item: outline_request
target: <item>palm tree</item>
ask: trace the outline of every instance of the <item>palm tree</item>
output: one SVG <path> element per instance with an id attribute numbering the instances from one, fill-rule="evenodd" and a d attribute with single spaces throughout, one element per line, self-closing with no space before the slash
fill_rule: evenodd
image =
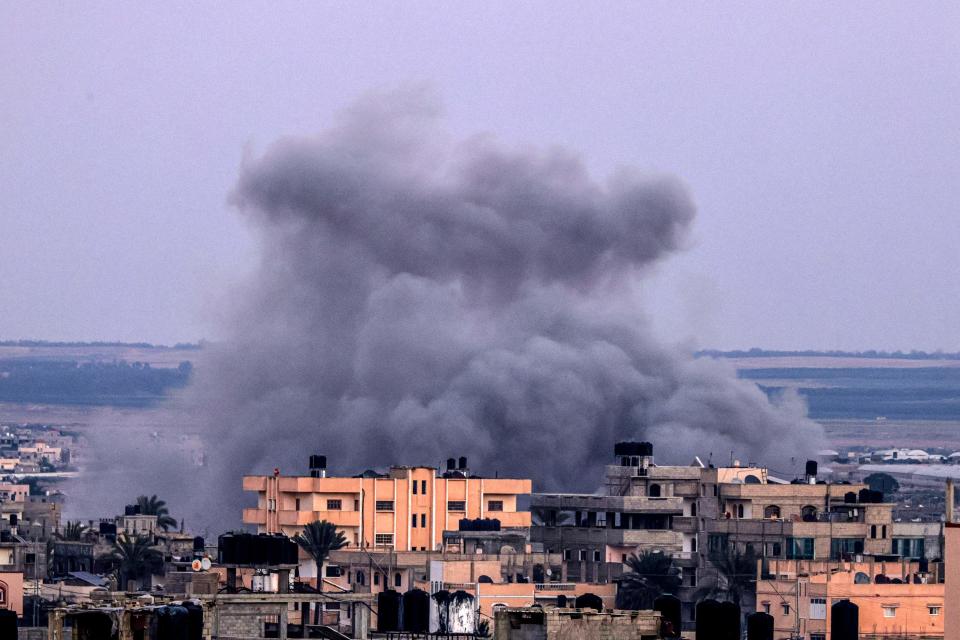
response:
<path id="1" fill-rule="evenodd" d="M 130 580 L 138 580 L 149 574 L 162 558 L 160 552 L 152 547 L 150 537 L 139 535 L 133 538 L 124 533 L 118 536 L 110 553 L 100 557 L 116 564 L 116 570 L 121 588 L 126 588 Z"/>
<path id="2" fill-rule="evenodd" d="M 630 610 L 651 609 L 656 598 L 664 594 L 675 593 L 681 583 L 679 568 L 674 566 L 672 557 L 668 554 L 658 551 L 644 551 L 639 554 L 631 554 L 626 561 L 629 571 L 621 576 L 616 602 L 617 608 Z"/>
<path id="3" fill-rule="evenodd" d="M 710 561 L 714 569 L 712 575 L 708 570 L 702 587 L 698 592 L 699 597 L 709 597 L 732 602 L 740 606 L 746 594 L 750 593 L 754 590 L 757 570 L 757 557 L 751 546 L 747 546 L 746 550 L 742 552 L 735 548 L 724 551 L 716 552 L 710 555 Z"/>
<path id="4" fill-rule="evenodd" d="M 140 513 L 146 515 L 157 515 L 157 526 L 167 532 L 170 527 L 176 527 L 177 523 L 176 519 L 170 516 L 168 507 L 166 505 L 165 501 L 158 499 L 157 495 L 150 496 L 142 495 L 137 498 L 136 503 L 140 510 Z"/>
<path id="5" fill-rule="evenodd" d="M 294 537 L 298 545 L 312 557 L 316 564 L 318 583 L 322 580 L 322 571 L 323 565 L 330 552 L 347 546 L 348 542 L 343 532 L 337 530 L 335 525 L 325 520 L 318 520 L 304 526 L 303 531 Z"/>
<path id="6" fill-rule="evenodd" d="M 61 531 L 54 534 L 54 536 L 63 541 L 83 541 L 87 533 L 87 527 L 79 521 L 68 521 Z"/>

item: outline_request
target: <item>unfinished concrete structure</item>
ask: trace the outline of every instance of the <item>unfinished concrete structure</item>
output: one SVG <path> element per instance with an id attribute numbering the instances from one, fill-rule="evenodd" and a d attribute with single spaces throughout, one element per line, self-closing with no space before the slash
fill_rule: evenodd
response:
<path id="1" fill-rule="evenodd" d="M 602 612 L 580 609 L 525 607 L 521 608 L 502 608 L 495 613 L 494 624 L 494 639 L 499 640 L 643 640 L 661 638 L 660 627 L 661 617 L 658 611 L 620 611 L 614 610 Z"/>

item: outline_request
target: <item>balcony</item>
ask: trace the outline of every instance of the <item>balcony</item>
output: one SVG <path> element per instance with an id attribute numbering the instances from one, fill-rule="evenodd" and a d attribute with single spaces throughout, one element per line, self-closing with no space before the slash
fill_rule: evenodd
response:
<path id="1" fill-rule="evenodd" d="M 682 516 L 683 510 L 683 497 L 611 496 L 602 496 L 567 494 L 533 494 L 531 508 L 592 511 L 642 513 L 674 513 Z"/>
<path id="2" fill-rule="evenodd" d="M 266 525 L 266 510 L 254 508 L 244 508 L 242 514 L 242 522 L 246 524 Z"/>
<path id="3" fill-rule="evenodd" d="M 672 530 L 683 533 L 697 533 L 697 518 L 692 516 L 674 516 L 672 519 Z"/>

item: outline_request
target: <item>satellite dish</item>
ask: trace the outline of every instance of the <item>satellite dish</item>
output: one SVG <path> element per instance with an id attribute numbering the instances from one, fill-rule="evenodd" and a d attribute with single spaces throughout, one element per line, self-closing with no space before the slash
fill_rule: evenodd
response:
<path id="1" fill-rule="evenodd" d="M 191 564 L 191 566 L 192 570 L 196 572 L 201 570 L 202 568 L 202 564 L 200 560 L 198 559 L 194 559 Z"/>
<path id="2" fill-rule="evenodd" d="M 210 559 L 206 557 L 204 557 L 201 561 L 201 566 L 202 570 L 206 571 L 210 570 L 212 564 Z"/>
<path id="3" fill-rule="evenodd" d="M 553 575 L 552 569 L 548 568 L 545 571 L 545 575 L 549 577 Z"/>

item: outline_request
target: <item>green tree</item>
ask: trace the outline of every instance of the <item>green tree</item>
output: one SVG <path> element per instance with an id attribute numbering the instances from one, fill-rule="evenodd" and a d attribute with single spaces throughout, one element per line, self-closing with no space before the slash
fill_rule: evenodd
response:
<path id="1" fill-rule="evenodd" d="M 679 568 L 674 566 L 673 559 L 669 554 L 657 551 L 644 551 L 639 554 L 632 554 L 625 560 L 629 570 L 621 576 L 616 602 L 617 608 L 631 610 L 651 609 L 656 598 L 664 594 L 675 594 L 681 583 Z"/>
<path id="2" fill-rule="evenodd" d="M 157 526 L 165 531 L 177 526 L 177 520 L 171 516 L 164 500 L 159 500 L 157 495 L 150 496 L 142 495 L 137 498 L 136 503 L 140 510 L 140 513 L 147 515 L 157 515 Z"/>
<path id="3" fill-rule="evenodd" d="M 68 521 L 64 527 L 58 532 L 54 534 L 58 539 L 65 541 L 82 541 L 85 539 L 88 528 L 79 521 Z"/>
<path id="4" fill-rule="evenodd" d="M 158 550 L 152 547 L 150 539 L 146 536 L 139 535 L 135 537 L 131 537 L 124 533 L 119 535 L 114 543 L 112 551 L 101 558 L 110 561 L 116 566 L 116 572 L 121 589 L 125 589 L 131 580 L 140 581 L 159 565 L 162 561 L 162 556 Z"/>
<path id="5" fill-rule="evenodd" d="M 713 553 L 709 557 L 713 570 L 707 569 L 706 575 L 701 583 L 702 587 L 698 592 L 698 599 L 707 597 L 730 601 L 740 606 L 745 595 L 754 591 L 757 571 L 757 556 L 749 545 L 744 553 L 734 548 Z"/>
<path id="6" fill-rule="evenodd" d="M 319 520 L 305 525 L 302 532 L 296 535 L 294 539 L 300 547 L 310 555 L 316 563 L 318 582 L 322 579 L 322 573 L 323 565 L 331 551 L 337 550 L 347 546 L 348 542 L 344 534 L 336 529 L 336 525 L 324 520 Z"/>

